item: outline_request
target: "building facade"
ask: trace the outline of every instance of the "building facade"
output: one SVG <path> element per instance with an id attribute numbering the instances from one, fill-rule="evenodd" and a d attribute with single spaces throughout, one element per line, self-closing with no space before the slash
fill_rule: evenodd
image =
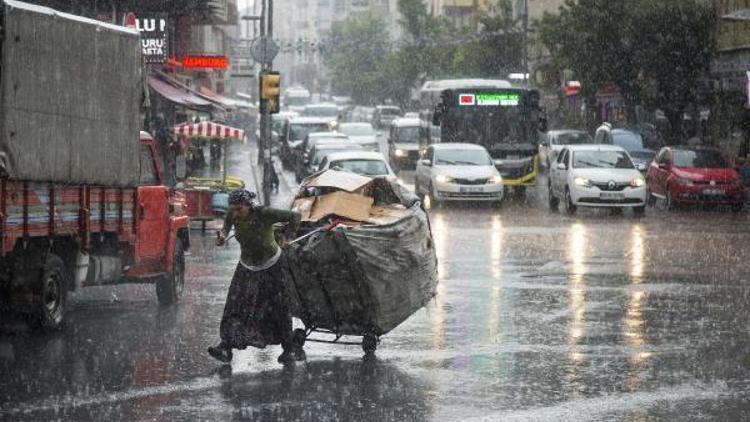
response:
<path id="1" fill-rule="evenodd" d="M 274 38 L 281 47 L 280 53 L 274 61 L 274 68 L 282 72 L 282 87 L 301 85 L 313 92 L 320 92 L 325 90 L 328 84 L 325 67 L 322 61 L 321 46 L 335 24 L 346 20 L 360 13 L 371 12 L 382 16 L 388 32 L 394 41 L 402 37 L 396 0 L 274 0 Z"/>

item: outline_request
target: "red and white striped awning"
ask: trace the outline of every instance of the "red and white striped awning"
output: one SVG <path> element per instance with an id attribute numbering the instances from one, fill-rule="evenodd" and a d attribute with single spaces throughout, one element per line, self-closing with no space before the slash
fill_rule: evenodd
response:
<path id="1" fill-rule="evenodd" d="M 244 131 L 240 129 L 217 123 L 211 122 L 199 122 L 201 123 L 179 125 L 172 128 L 172 132 L 177 135 L 181 135 L 189 137 L 198 137 L 217 138 L 221 139 L 232 138 L 239 140 L 244 139 Z"/>

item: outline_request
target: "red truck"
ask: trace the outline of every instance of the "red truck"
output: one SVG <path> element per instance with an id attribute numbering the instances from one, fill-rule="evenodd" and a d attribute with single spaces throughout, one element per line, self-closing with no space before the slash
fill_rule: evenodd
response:
<path id="1" fill-rule="evenodd" d="M 67 293 L 80 287 L 125 283 L 154 283 L 160 304 L 173 304 L 179 300 L 184 289 L 185 251 L 190 245 L 189 218 L 182 213 L 177 194 L 165 185 L 164 169 L 152 136 L 139 130 L 147 100 L 143 85 L 143 68 L 138 31 L 65 14 L 12 0 L 0 0 L 0 20 L 3 32 L 0 37 L 0 196 L 0 309 L 29 315 L 44 329 L 58 329 L 64 321 Z"/>

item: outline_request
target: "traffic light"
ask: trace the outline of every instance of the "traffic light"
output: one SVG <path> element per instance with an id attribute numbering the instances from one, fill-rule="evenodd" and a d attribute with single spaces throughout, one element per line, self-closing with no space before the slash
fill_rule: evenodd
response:
<path id="1" fill-rule="evenodd" d="M 266 72 L 261 75 L 261 99 L 265 101 L 265 105 L 271 114 L 278 113 L 280 108 L 280 76 L 279 72 Z"/>

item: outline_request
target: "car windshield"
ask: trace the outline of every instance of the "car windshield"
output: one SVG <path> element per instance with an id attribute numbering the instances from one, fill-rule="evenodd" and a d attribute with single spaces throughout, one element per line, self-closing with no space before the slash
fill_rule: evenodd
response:
<path id="1" fill-rule="evenodd" d="M 566 133 L 561 133 L 554 136 L 554 145 L 565 145 L 586 144 L 594 142 L 591 137 L 588 133 L 582 132 L 564 132 Z"/>
<path id="2" fill-rule="evenodd" d="M 594 168 L 627 169 L 633 169 L 634 166 L 627 153 L 620 151 L 601 151 L 594 150 L 590 151 L 577 151 L 573 153 L 573 168 Z"/>
<path id="3" fill-rule="evenodd" d="M 485 166 L 492 165 L 492 161 L 488 154 L 485 151 L 472 149 L 471 150 L 461 149 L 441 149 L 435 151 L 435 165 L 478 166 Z"/>
<path id="4" fill-rule="evenodd" d="M 341 125 L 340 130 L 345 134 L 349 136 L 368 136 L 375 135 L 375 131 L 371 125 Z"/>
<path id="5" fill-rule="evenodd" d="M 299 141 L 304 139 L 309 133 L 318 132 L 329 132 L 330 128 L 328 124 L 324 123 L 294 123 L 290 125 L 290 135 L 289 137 L 291 141 Z"/>
<path id="6" fill-rule="evenodd" d="M 339 113 L 338 107 L 334 106 L 306 106 L 303 112 L 303 115 L 313 117 L 337 117 Z"/>
<path id="7" fill-rule="evenodd" d="M 400 109 L 399 109 L 395 107 L 385 107 L 380 109 L 380 114 L 386 116 L 398 116 L 401 114 Z"/>
<path id="8" fill-rule="evenodd" d="M 419 143 L 420 137 L 419 127 L 413 126 L 407 127 L 401 127 L 397 129 L 398 133 L 398 143 Z"/>
<path id="9" fill-rule="evenodd" d="M 655 151 L 647 150 L 642 150 L 640 151 L 630 151 L 629 154 L 630 154 L 632 158 L 642 160 L 648 161 L 652 161 L 657 153 Z"/>
<path id="10" fill-rule="evenodd" d="M 730 168 L 729 164 L 722 154 L 718 151 L 710 150 L 673 150 L 673 165 L 679 168 Z"/>
<path id="11" fill-rule="evenodd" d="M 323 158 L 331 154 L 341 152 L 345 152 L 360 149 L 355 146 L 351 145 L 339 145 L 337 146 L 327 146 L 324 148 L 318 148 L 314 153 L 314 157 L 312 161 L 312 164 L 317 167 L 317 166 Z"/>
<path id="12" fill-rule="evenodd" d="M 644 149 L 643 141 L 641 136 L 637 134 L 629 132 L 619 133 L 613 133 L 613 145 L 619 146 L 627 151 L 631 151 L 642 150 Z"/>
<path id="13" fill-rule="evenodd" d="M 330 169 L 342 170 L 366 176 L 380 176 L 389 174 L 387 166 L 385 162 L 381 160 L 367 159 L 348 159 L 346 160 L 340 160 L 332 161 L 330 165 Z"/>

